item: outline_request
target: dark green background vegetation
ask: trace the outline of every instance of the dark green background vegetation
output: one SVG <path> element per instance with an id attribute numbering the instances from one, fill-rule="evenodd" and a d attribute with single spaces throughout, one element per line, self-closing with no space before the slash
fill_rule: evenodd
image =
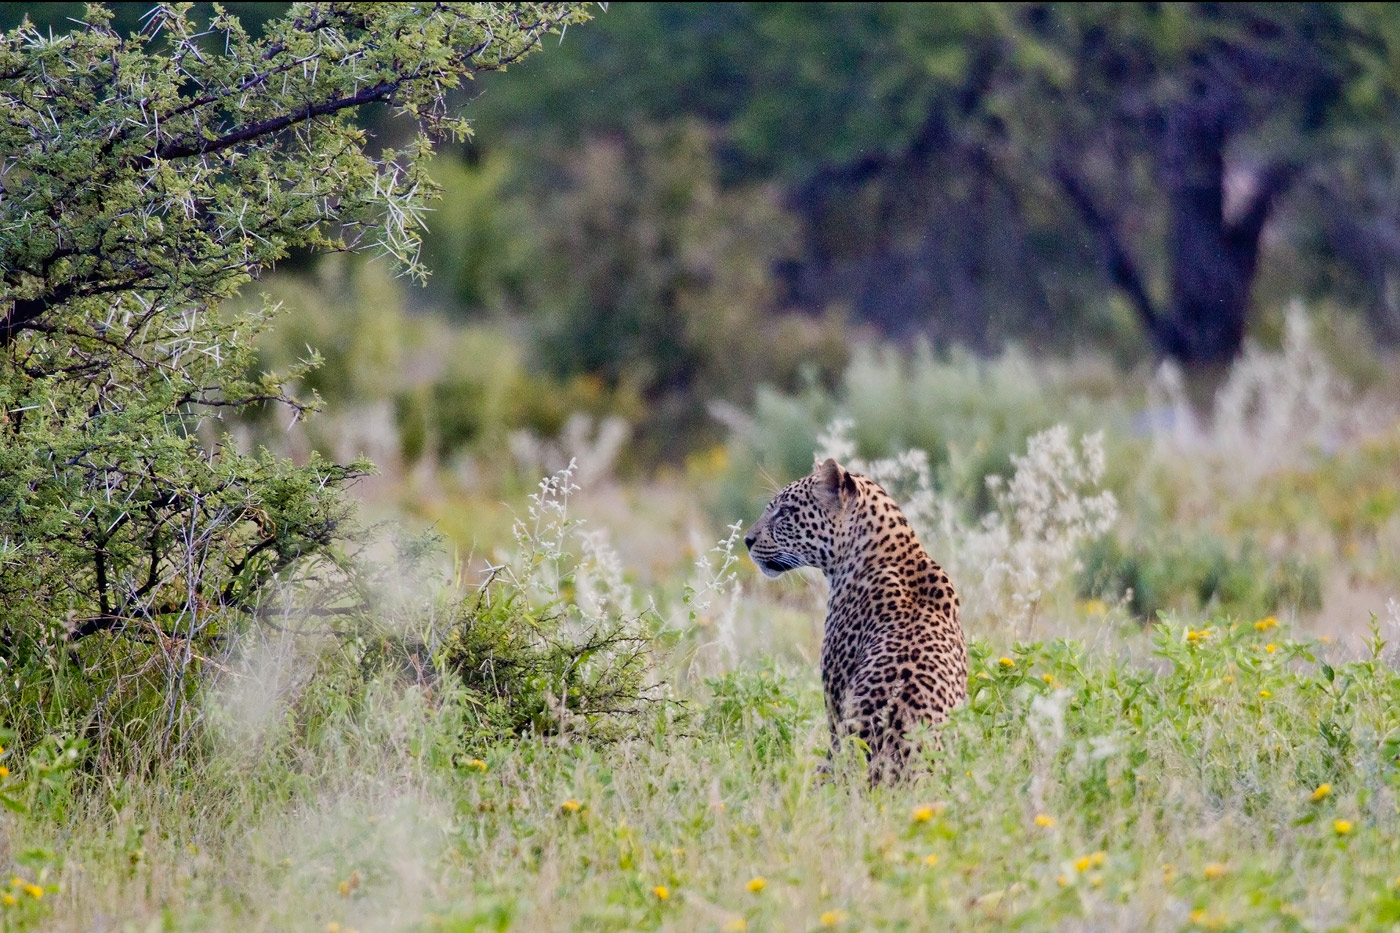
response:
<path id="1" fill-rule="evenodd" d="M 412 300 L 470 319 L 515 320 L 529 337 L 529 364 L 562 380 L 587 375 L 643 412 L 644 461 L 698 447 L 716 437 L 704 404 L 718 397 L 746 404 L 760 382 L 793 389 L 812 379 L 831 381 L 842 365 L 841 330 L 860 327 L 993 353 L 1010 341 L 1050 352 L 1100 345 L 1125 363 L 1162 356 L 1183 362 L 1206 380 L 1237 354 L 1250 327 L 1267 336 L 1285 299 L 1300 296 L 1362 321 L 1379 342 L 1400 340 L 1400 178 L 1395 157 L 1400 16 L 1384 5 L 1132 4 L 653 4 L 617 4 L 540 56 L 457 92 L 478 138 L 450 152 L 436 171 L 448 195 L 428 219 L 430 290 Z M 27 13 L 47 28 L 62 29 L 79 4 L 33 4 Z M 285 5 L 249 3 L 231 7 L 255 29 Z M 359 116 L 386 143 L 398 135 L 385 109 Z M 117 26 L 136 28 L 140 5 L 122 5 Z"/>

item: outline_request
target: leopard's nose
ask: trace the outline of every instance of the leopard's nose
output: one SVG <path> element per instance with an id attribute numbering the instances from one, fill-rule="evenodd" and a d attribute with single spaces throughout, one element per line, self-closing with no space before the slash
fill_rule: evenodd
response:
<path id="1" fill-rule="evenodd" d="M 750 533 L 745 536 L 744 541 L 746 548 L 751 549 L 753 545 L 756 540 L 756 536 Z"/>

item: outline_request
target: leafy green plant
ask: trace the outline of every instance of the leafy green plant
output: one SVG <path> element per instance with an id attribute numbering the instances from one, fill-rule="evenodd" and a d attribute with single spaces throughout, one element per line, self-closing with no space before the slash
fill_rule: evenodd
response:
<path id="1" fill-rule="evenodd" d="M 567 514 L 569 497 L 579 489 L 573 484 L 574 466 L 544 479 L 532 496 L 527 516 L 515 525 L 516 548 L 489 571 L 474 595 L 456 604 L 447 624 L 431 635 L 436 666 L 453 674 L 479 704 L 474 739 L 493 735 L 589 731 L 600 736 L 643 709 L 656 692 L 647 680 L 651 672 L 651 651 L 660 621 L 652 607 L 637 604 L 614 555 L 598 532 L 587 532 Z"/>
<path id="2" fill-rule="evenodd" d="M 701 712 L 699 723 L 705 734 L 735 742 L 744 742 L 759 761 L 778 761 L 791 755 L 801 728 L 811 724 L 795 695 L 795 684 L 779 670 L 769 664 L 754 670 L 733 671 L 705 681 L 712 696 Z"/>

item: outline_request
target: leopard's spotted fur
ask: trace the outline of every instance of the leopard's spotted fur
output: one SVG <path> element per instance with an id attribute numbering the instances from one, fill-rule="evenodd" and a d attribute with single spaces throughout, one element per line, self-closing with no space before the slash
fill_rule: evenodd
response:
<path id="1" fill-rule="evenodd" d="M 781 490 L 746 534 L 745 542 L 754 561 L 768 577 L 805 565 L 823 570 L 831 586 L 821 654 L 821 671 L 834 748 L 846 735 L 857 734 L 870 749 L 870 777 L 873 783 L 903 776 L 911 749 L 907 733 L 920 724 L 940 722 L 967 694 L 967 662 L 957 595 L 946 573 L 931 559 L 891 497 L 873 479 L 848 472 L 829 458 L 810 475 Z"/>

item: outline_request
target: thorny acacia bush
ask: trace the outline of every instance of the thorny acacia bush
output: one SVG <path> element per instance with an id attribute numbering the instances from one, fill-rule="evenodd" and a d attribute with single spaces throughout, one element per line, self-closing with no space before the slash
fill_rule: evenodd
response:
<path id="1" fill-rule="evenodd" d="M 448 114 L 444 96 L 466 76 L 507 66 L 539 46 L 541 37 L 587 17 L 571 4 L 309 4 L 295 4 L 256 40 L 223 11 L 199 32 L 182 4 L 156 6 L 139 36 L 118 35 L 107 10 L 94 4 L 74 32 L 51 37 L 26 26 L 0 37 L 0 623 L 0 669 L 7 683 L 0 716 L 23 728 L 22 745 L 52 730 L 82 730 L 107 739 L 113 726 L 131 725 L 167 748 L 179 737 L 184 708 L 204 663 L 261 614 L 270 583 L 295 581 L 318 592 L 311 614 L 354 609 L 359 595 L 339 547 L 349 512 L 339 493 L 366 467 L 311 460 L 302 464 L 241 452 L 219 436 L 220 413 L 282 402 L 299 414 L 314 404 L 292 399 L 282 385 L 300 373 L 256 374 L 249 347 L 274 310 L 226 312 L 219 304 L 292 248 L 374 248 L 417 275 L 418 216 L 432 190 L 425 168 L 435 137 L 466 135 L 467 123 Z M 369 103 L 387 103 L 418 127 L 405 149 L 374 152 L 350 116 Z"/>

